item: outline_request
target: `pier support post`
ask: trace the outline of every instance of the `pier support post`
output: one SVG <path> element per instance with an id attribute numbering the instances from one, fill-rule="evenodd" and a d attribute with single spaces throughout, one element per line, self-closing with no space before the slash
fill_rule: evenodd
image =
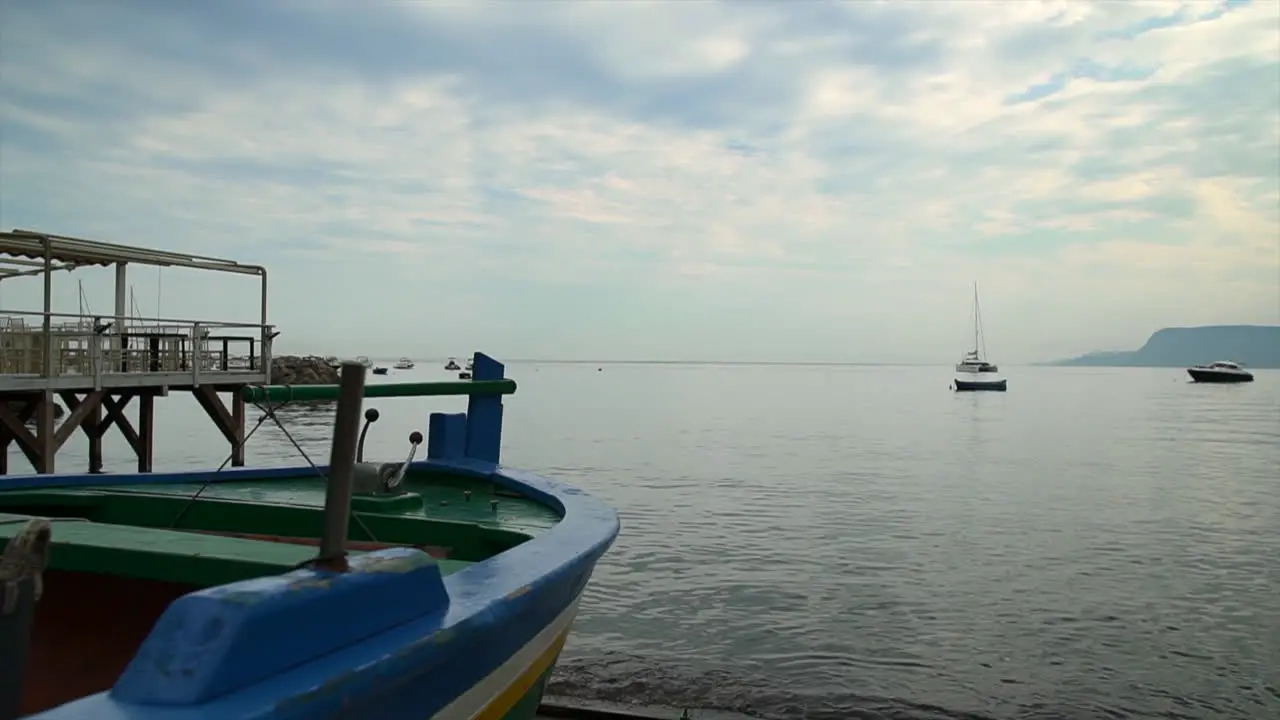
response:
<path id="1" fill-rule="evenodd" d="M 55 472 L 55 458 L 58 444 L 56 443 L 53 392 L 49 390 L 43 390 L 40 394 L 36 412 L 37 430 L 36 434 L 38 463 L 35 468 L 37 473 L 44 474 L 51 474 Z"/>
<path id="2" fill-rule="evenodd" d="M 7 474 L 8 445 L 15 440 L 37 473 L 48 474 L 56 471 L 56 454 L 78 428 L 84 431 L 90 442 L 90 472 L 100 472 L 102 468 L 101 437 L 111 423 L 101 420 L 101 410 L 108 393 L 103 389 L 84 393 L 83 399 L 77 391 L 63 391 L 58 394 L 70 414 L 59 424 L 55 423 L 53 392 L 48 390 L 16 396 L 10 395 L 0 396 L 0 475 Z M 34 419 L 34 432 L 26 425 Z M 16 412 L 10 404 L 17 402 Z"/>
<path id="3" fill-rule="evenodd" d="M 111 367 L 125 373 L 128 369 L 126 348 L 128 343 L 126 325 L 128 306 L 128 283 L 127 262 L 117 262 L 114 267 L 115 273 L 115 298 L 111 348 L 113 352 Z"/>
<path id="4" fill-rule="evenodd" d="M 34 469 L 41 467 L 41 461 L 37 454 L 39 446 L 35 435 L 26 427 L 26 423 L 35 416 L 41 397 L 40 393 L 27 393 L 21 395 L 0 397 L 0 458 L 3 458 L 3 471 L 7 474 L 8 469 L 7 464 L 8 449 L 10 442 L 17 442 L 19 447 Z M 16 400 L 23 403 L 15 413 L 9 403 Z"/>
<path id="5" fill-rule="evenodd" d="M 217 392 L 217 388 L 209 385 L 200 385 L 191 389 L 192 394 L 231 446 L 231 467 L 241 467 L 245 465 L 244 441 L 245 431 L 245 408 L 239 385 L 233 389 L 232 411 L 228 411 Z"/>
<path id="6" fill-rule="evenodd" d="M 155 396 L 150 394 L 142 394 L 138 396 L 139 402 L 139 426 L 138 430 L 139 442 L 136 450 L 138 465 L 138 472 L 143 473 L 153 472 L 154 448 L 154 428 Z"/>
<path id="7" fill-rule="evenodd" d="M 232 428 L 237 440 L 232 445 L 231 467 L 242 467 L 246 465 L 245 448 L 246 406 L 243 395 L 237 390 L 232 393 Z"/>
<path id="8" fill-rule="evenodd" d="M 103 472 L 102 436 L 98 429 L 102 424 L 102 404 L 107 391 L 99 389 L 84 394 L 83 399 L 75 391 L 64 391 L 60 393 L 60 398 L 70 414 L 62 423 L 56 434 L 58 447 L 65 443 L 77 428 L 82 429 L 88 440 L 88 472 L 95 474 Z"/>
<path id="9" fill-rule="evenodd" d="M 92 409 L 88 411 L 82 427 L 88 439 L 88 472 L 92 474 L 101 474 L 104 470 L 102 434 L 96 431 L 101 426 L 103 417 L 101 398 L 99 397 L 93 404 Z"/>
<path id="10" fill-rule="evenodd" d="M 121 431 L 137 457 L 139 472 L 150 472 L 153 464 L 154 395 L 150 393 L 125 392 L 116 397 L 104 395 L 101 401 L 106 414 L 95 431 L 100 437 L 114 424 Z M 124 409 L 134 397 L 146 398 L 140 401 L 139 424 L 147 435 L 140 434 L 125 414 Z"/>

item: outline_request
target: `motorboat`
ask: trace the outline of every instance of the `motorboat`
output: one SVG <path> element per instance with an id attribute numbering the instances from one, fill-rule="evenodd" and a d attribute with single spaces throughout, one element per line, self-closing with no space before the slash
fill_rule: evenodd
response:
<path id="1" fill-rule="evenodd" d="M 389 371 L 388 367 L 381 366 L 373 367 L 371 371 L 373 375 L 387 375 Z"/>
<path id="2" fill-rule="evenodd" d="M 456 358 L 450 357 L 444 367 L 445 370 L 452 371 L 457 371 L 462 369 L 460 365 L 457 362 Z"/>
<path id="3" fill-rule="evenodd" d="M 1238 363 L 1230 361 L 1217 361 L 1207 365 L 1196 365 L 1186 369 L 1194 382 L 1224 384 L 1250 382 L 1254 380 L 1253 374 L 1244 368 Z"/>
<path id="4" fill-rule="evenodd" d="M 407 370 L 415 368 L 415 363 L 410 359 L 406 357 L 403 357 L 394 365 L 394 369 L 401 370 Z"/>

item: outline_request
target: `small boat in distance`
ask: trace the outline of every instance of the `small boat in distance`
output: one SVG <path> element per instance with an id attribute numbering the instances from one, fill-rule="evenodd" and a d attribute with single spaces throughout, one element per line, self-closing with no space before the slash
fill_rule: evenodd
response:
<path id="1" fill-rule="evenodd" d="M 415 367 L 415 363 L 410 359 L 406 357 L 403 357 L 394 365 L 394 369 L 403 370 L 413 369 Z"/>
<path id="2" fill-rule="evenodd" d="M 382 366 L 379 366 L 372 368 L 372 375 L 387 375 L 389 371 L 387 367 Z"/>
<path id="3" fill-rule="evenodd" d="M 1235 383 L 1252 382 L 1254 378 L 1253 374 L 1241 367 L 1239 363 L 1228 361 L 1217 361 L 1207 365 L 1196 365 L 1186 369 L 1194 382 L 1203 383 L 1228 384 Z"/>
<path id="4" fill-rule="evenodd" d="M 1003 392 L 1007 390 L 1007 380 L 997 374 L 999 369 L 997 365 L 986 360 L 985 337 L 982 328 L 977 284 L 974 283 L 974 330 L 973 349 L 966 352 L 962 360 L 955 365 L 956 375 L 952 388 L 957 392 L 974 391 L 994 391 Z"/>
<path id="5" fill-rule="evenodd" d="M 445 370 L 452 371 L 456 371 L 461 370 L 461 366 L 457 362 L 456 357 L 450 357 L 444 367 Z"/>
<path id="6" fill-rule="evenodd" d="M 367 368 L 373 368 L 373 363 L 368 356 L 360 355 L 353 359 L 363 365 Z"/>

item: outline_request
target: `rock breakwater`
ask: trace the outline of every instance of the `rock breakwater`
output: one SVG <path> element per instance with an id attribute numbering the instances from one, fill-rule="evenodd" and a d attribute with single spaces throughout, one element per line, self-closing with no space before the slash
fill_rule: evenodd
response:
<path id="1" fill-rule="evenodd" d="M 288 355 L 272 358 L 271 383 L 279 385 L 300 385 L 339 384 L 339 372 L 337 368 L 331 367 L 325 359 L 317 356 L 299 356 Z"/>

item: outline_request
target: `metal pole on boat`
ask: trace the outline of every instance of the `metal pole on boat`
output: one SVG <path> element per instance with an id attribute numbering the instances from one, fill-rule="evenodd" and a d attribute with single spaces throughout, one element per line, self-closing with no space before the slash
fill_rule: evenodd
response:
<path id="1" fill-rule="evenodd" d="M 341 365 L 339 394 L 332 441 L 328 484 L 325 501 L 323 531 L 317 564 L 328 564 L 335 569 L 345 569 L 345 543 L 348 534 L 362 402 L 367 370 L 362 363 L 347 361 Z"/>

